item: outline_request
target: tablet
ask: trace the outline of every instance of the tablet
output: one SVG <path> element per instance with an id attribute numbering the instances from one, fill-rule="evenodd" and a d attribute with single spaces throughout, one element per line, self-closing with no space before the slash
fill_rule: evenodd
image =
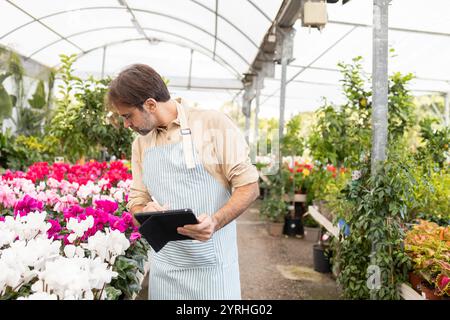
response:
<path id="1" fill-rule="evenodd" d="M 163 248 L 168 242 L 173 241 L 193 239 L 188 236 L 182 235 L 177 232 L 177 228 L 189 224 L 197 224 L 198 221 L 191 209 L 180 209 L 178 210 L 173 210 L 149 212 L 136 213 L 135 217 L 141 225 L 139 231 L 147 241 L 155 252 L 157 252 Z"/>
<path id="2" fill-rule="evenodd" d="M 185 209 L 167 210 L 161 211 L 145 212 L 135 213 L 134 216 L 138 222 L 142 225 L 148 218 L 152 216 L 157 217 L 162 215 L 171 216 L 176 216 L 184 221 L 190 222 L 184 224 L 194 224 L 198 223 L 194 213 L 193 213 L 192 209 L 186 208 Z"/>

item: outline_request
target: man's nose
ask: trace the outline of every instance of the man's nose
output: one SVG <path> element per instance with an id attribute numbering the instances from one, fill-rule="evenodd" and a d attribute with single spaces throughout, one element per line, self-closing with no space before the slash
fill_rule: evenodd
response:
<path id="1" fill-rule="evenodd" d="M 127 119 L 124 119 L 124 126 L 126 129 L 130 127 L 131 126 L 131 122 Z"/>

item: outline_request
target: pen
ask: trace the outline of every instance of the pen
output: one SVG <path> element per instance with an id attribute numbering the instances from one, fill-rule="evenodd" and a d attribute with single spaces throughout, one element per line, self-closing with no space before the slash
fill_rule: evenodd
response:
<path id="1" fill-rule="evenodd" d="M 160 206 L 160 205 L 152 195 L 151 197 L 152 201 L 159 206 Z"/>

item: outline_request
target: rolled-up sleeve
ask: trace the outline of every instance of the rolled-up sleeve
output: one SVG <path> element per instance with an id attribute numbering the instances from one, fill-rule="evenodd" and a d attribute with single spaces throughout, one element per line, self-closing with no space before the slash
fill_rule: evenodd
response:
<path id="1" fill-rule="evenodd" d="M 139 142 L 138 138 L 133 141 L 132 147 L 132 155 L 131 159 L 132 173 L 132 182 L 128 198 L 127 209 L 129 212 L 133 206 L 140 205 L 146 205 L 150 200 L 150 195 L 146 187 L 143 182 L 143 176 L 141 156 L 142 152 Z"/>
<path id="2" fill-rule="evenodd" d="M 236 188 L 242 186 L 259 181 L 259 176 L 256 168 L 251 162 L 249 155 L 249 147 L 241 131 L 228 116 L 218 111 L 215 118 L 215 127 L 220 134 L 215 137 L 215 144 L 216 155 L 223 172 L 227 180 L 232 188 Z"/>

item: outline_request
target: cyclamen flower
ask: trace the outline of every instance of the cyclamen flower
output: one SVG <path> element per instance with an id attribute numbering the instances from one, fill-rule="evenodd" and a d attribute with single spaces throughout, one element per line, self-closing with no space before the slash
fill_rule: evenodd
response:
<path id="1" fill-rule="evenodd" d="M 29 212 L 39 210 L 37 211 L 41 211 L 43 208 L 43 203 L 33 198 L 28 195 L 25 195 L 25 196 L 22 200 L 17 202 L 14 208 L 14 216 L 18 215 L 23 216 L 27 215 Z"/>
<path id="2" fill-rule="evenodd" d="M 141 234 L 138 232 L 132 232 L 130 236 L 130 242 L 133 243 L 140 239 L 141 238 Z"/>
<path id="3" fill-rule="evenodd" d="M 118 217 L 110 214 L 109 217 L 109 224 L 112 230 L 117 230 L 121 232 L 122 233 L 124 233 L 128 227 L 128 225 L 125 220 Z"/>
<path id="4" fill-rule="evenodd" d="M 61 230 L 62 229 L 60 224 L 58 220 L 50 219 L 47 222 L 51 224 L 51 227 L 47 232 L 49 239 L 58 239 L 59 237 L 59 233 Z"/>
<path id="5" fill-rule="evenodd" d="M 5 185 L 0 185 L 0 204 L 5 208 L 9 208 L 13 207 L 16 202 L 16 198 L 15 194 L 11 188 L 9 186 Z"/>
<path id="6" fill-rule="evenodd" d="M 96 200 L 95 203 L 97 209 L 101 209 L 108 213 L 112 214 L 118 209 L 118 205 L 116 202 L 105 200 Z"/>
<path id="7" fill-rule="evenodd" d="M 130 244 L 129 240 L 125 236 L 124 234 L 117 230 L 112 230 L 108 227 L 104 232 L 98 231 L 95 235 L 88 238 L 88 244 L 82 244 L 83 247 L 89 250 L 94 253 L 104 261 L 108 262 L 111 265 L 113 265 L 117 256 L 125 254 L 125 251 L 129 248 Z"/>
<path id="8" fill-rule="evenodd" d="M 66 226 L 69 231 L 74 231 L 68 236 L 67 240 L 72 243 L 78 238 L 82 237 L 86 231 L 94 226 L 94 219 L 92 216 L 88 216 L 85 220 L 79 221 L 76 220 L 78 219 L 70 218 Z"/>

